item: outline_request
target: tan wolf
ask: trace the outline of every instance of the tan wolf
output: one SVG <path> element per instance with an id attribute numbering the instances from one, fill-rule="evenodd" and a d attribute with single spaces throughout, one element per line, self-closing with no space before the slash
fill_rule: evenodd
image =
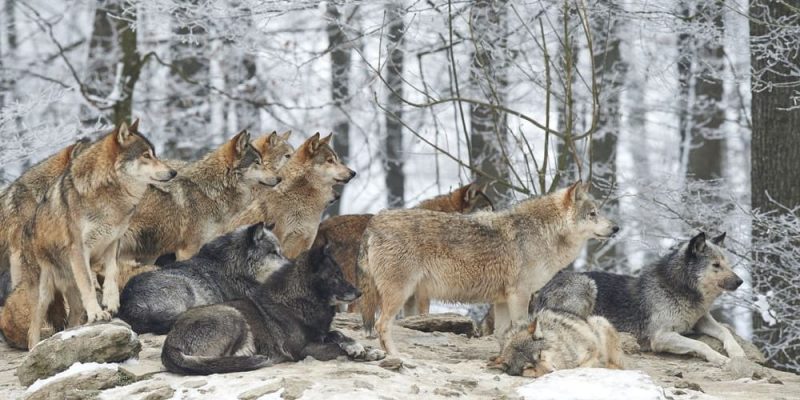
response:
<path id="1" fill-rule="evenodd" d="M 244 130 L 224 144 L 201 159 L 180 168 L 181 175 L 160 190 L 152 189 L 146 193 L 121 242 L 120 249 L 120 259 L 128 263 L 135 261 L 140 264 L 151 265 L 161 255 L 174 252 L 178 260 L 185 260 L 195 254 L 203 244 L 220 235 L 231 218 L 246 207 L 253 200 L 253 188 L 257 186 L 273 187 L 281 180 L 271 165 L 265 165 L 261 154 L 250 142 L 250 135 Z M 269 135 L 266 140 L 256 140 L 264 153 L 271 157 L 270 149 L 280 147 L 282 140 L 276 135 Z"/>
<path id="2" fill-rule="evenodd" d="M 329 218 L 321 223 L 313 246 L 324 246 L 327 242 L 331 256 L 340 266 L 348 282 L 355 285 L 357 281 L 356 276 L 356 266 L 361 237 L 367 225 L 373 214 L 354 214 L 352 215 L 342 215 Z M 474 182 L 458 188 L 449 193 L 425 200 L 418 204 L 415 208 L 444 212 L 470 213 L 477 210 L 493 209 L 493 205 L 480 186 Z M 409 303 L 413 303 L 423 314 L 428 312 L 429 300 L 423 293 L 415 293 L 415 299 L 409 300 Z M 358 301 L 348 304 L 348 311 L 353 312 Z M 408 304 L 408 308 L 405 315 L 411 315 L 412 304 Z"/>
<path id="3" fill-rule="evenodd" d="M 44 201 L 37 207 L 34 217 L 23 228 L 23 250 L 32 252 L 33 260 L 41 269 L 37 287 L 29 291 L 34 308 L 28 338 L 29 347 L 40 340 L 40 330 L 47 311 L 57 290 L 65 295 L 70 309 L 69 325 L 78 325 L 83 314 L 77 310 L 85 310 L 88 322 L 107 319 L 119 307 L 119 289 L 117 283 L 117 258 L 119 243 L 137 206 L 150 185 L 164 183 L 174 178 L 177 173 L 156 158 L 152 144 L 143 136 L 122 123 L 118 128 L 91 145 L 72 160 L 68 169 L 48 191 Z M 104 264 L 103 310 L 97 300 L 90 265 L 93 260 Z"/>
<path id="4" fill-rule="evenodd" d="M 480 302 L 494 302 L 496 326 L 504 326 L 525 316 L 531 295 L 575 259 L 589 238 L 610 238 L 619 228 L 598 213 L 597 206 L 582 183 L 577 183 L 548 195 L 525 200 L 505 210 L 470 214 L 453 214 L 419 210 L 388 210 L 373 216 L 363 236 L 359 256 L 359 285 L 363 292 L 361 307 L 365 330 L 371 331 L 376 310 L 380 307 L 381 314 L 376 325 L 381 344 L 388 353 L 397 354 L 390 331 L 393 318 L 418 286 L 427 292 L 430 297 L 446 301 L 471 303 Z"/>
<path id="5" fill-rule="evenodd" d="M 264 222 L 275 224 L 274 233 L 279 239 L 285 256 L 290 259 L 294 259 L 301 253 L 310 248 L 315 238 L 322 214 L 327 206 L 338 196 L 332 187 L 336 184 L 345 184 L 357 174 L 343 164 L 330 145 L 332 134 L 321 139 L 318 132 L 303 143 L 279 171 L 280 175 L 284 178 L 284 182 L 274 190 L 268 191 L 257 197 L 244 211 L 234 218 L 226 230 L 231 231 L 241 226 Z"/>

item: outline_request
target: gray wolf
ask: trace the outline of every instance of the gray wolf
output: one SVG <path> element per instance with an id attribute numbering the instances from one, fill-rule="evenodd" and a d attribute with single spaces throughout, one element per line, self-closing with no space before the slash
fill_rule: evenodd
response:
<path id="1" fill-rule="evenodd" d="M 195 306 L 220 303 L 244 297 L 254 282 L 264 282 L 268 276 L 287 262 L 281 253 L 277 239 L 269 229 L 273 227 L 260 224 L 244 227 L 219 237 L 203 246 L 197 254 L 188 260 L 176 262 L 163 268 L 133 276 L 122 291 L 119 317 L 128 323 L 138 333 L 152 332 L 158 334 L 166 334 L 181 313 Z"/>
<path id="2" fill-rule="evenodd" d="M 275 186 L 280 180 L 271 165 L 263 165 L 263 157 L 250 142 L 250 135 L 243 130 L 219 148 L 197 161 L 180 168 L 181 175 L 160 190 L 154 189 L 147 192 L 133 217 L 120 245 L 120 260 L 135 261 L 142 264 L 153 264 L 160 255 L 174 252 L 178 260 L 188 259 L 205 243 L 226 231 L 224 227 L 230 219 L 252 201 L 252 192 L 254 185 Z M 276 137 L 272 135 L 264 149 L 267 153 L 270 141 L 279 142 Z"/>
<path id="3" fill-rule="evenodd" d="M 316 133 L 302 144 L 278 172 L 285 180 L 280 186 L 257 196 L 251 204 L 228 224 L 228 230 L 262 221 L 276 224 L 274 231 L 279 240 L 285 255 L 290 259 L 294 259 L 302 252 L 310 248 L 316 236 L 322 214 L 329 204 L 338 197 L 332 186 L 349 182 L 356 174 L 343 163 L 330 145 L 332 135 L 320 139 L 320 134 Z"/>
<path id="4" fill-rule="evenodd" d="M 329 329 L 335 313 L 334 304 L 355 300 L 359 295 L 359 291 L 345 280 L 340 269 L 323 248 L 315 247 L 301 255 L 293 264 L 282 267 L 244 299 L 190 309 L 180 316 L 166 338 L 162 351 L 162 362 L 168 371 L 184 374 L 207 374 L 251 370 L 287 361 L 298 361 L 310 356 L 323 361 L 346 355 L 352 359 L 374 360 L 383 358 L 385 354 L 379 350 L 366 348 L 340 333 Z"/>
<path id="5" fill-rule="evenodd" d="M 116 312 L 119 302 L 117 254 L 119 241 L 126 229 L 134 211 L 150 185 L 167 182 L 176 176 L 176 172 L 157 159 L 152 144 L 137 131 L 130 130 L 124 122 L 118 128 L 89 146 L 72 160 L 68 168 L 48 191 L 44 199 L 37 207 L 32 219 L 25 224 L 22 237 L 23 247 L 32 254 L 33 264 L 39 265 L 38 290 L 32 287 L 29 293 L 34 308 L 27 342 L 31 346 L 39 342 L 41 325 L 57 291 L 65 295 L 70 309 L 69 322 L 71 326 L 78 325 L 85 310 L 88 322 L 109 319 L 111 313 Z M 105 275 L 102 300 L 105 310 L 101 308 L 95 293 L 94 278 L 90 266 L 92 261 L 103 263 Z"/>
<path id="6" fill-rule="evenodd" d="M 362 238 L 359 256 L 359 286 L 364 293 L 361 304 L 365 328 L 371 330 L 375 312 L 379 306 L 381 313 L 376 326 L 382 347 L 391 354 L 397 352 L 390 335 L 391 323 L 397 313 L 418 286 L 432 298 L 456 302 L 494 302 L 496 326 L 505 326 L 526 316 L 531 295 L 575 259 L 589 238 L 605 239 L 619 230 L 612 222 L 598 213 L 597 206 L 582 183 L 577 183 L 548 195 L 524 200 L 506 210 L 468 214 L 455 214 L 418 210 L 390 210 L 381 212 L 372 218 Z"/>
<path id="7" fill-rule="evenodd" d="M 358 252 L 362 235 L 373 214 L 337 215 L 321 222 L 315 239 L 314 246 L 318 246 L 327 242 L 331 249 L 331 255 L 342 268 L 345 277 L 351 284 L 356 284 L 356 267 Z M 414 208 L 445 212 L 469 213 L 476 210 L 493 209 L 493 205 L 479 185 L 472 183 L 458 188 L 449 193 L 425 200 Z M 419 293 L 415 293 L 415 299 L 408 302 L 418 304 L 421 313 L 428 313 L 429 299 Z M 349 305 L 350 311 L 354 311 L 355 302 Z"/>
<path id="8" fill-rule="evenodd" d="M 623 369 L 622 350 L 617 331 L 613 327 L 605 318 L 591 315 L 597 297 L 597 287 L 591 279 L 583 275 L 562 271 L 541 289 L 536 298 L 528 323 L 514 324 L 504 333 L 506 337 L 500 356 L 494 359 L 489 367 L 502 369 L 509 374 L 538 377 L 555 370 L 583 367 L 599 367 Z"/>
<path id="9" fill-rule="evenodd" d="M 721 247 L 725 237 L 724 233 L 707 241 L 705 233 L 700 233 L 688 241 L 680 244 L 655 263 L 644 268 L 638 277 L 599 272 L 590 272 L 586 275 L 594 280 L 598 289 L 598 298 L 595 313 L 608 319 L 619 331 L 632 333 L 646 347 L 653 351 L 680 354 L 694 353 L 716 364 L 723 364 L 731 357 L 745 357 L 744 351 L 734 338 L 730 331 L 717 322 L 709 312 L 712 304 L 724 291 L 733 291 L 742 284 L 742 279 L 734 273 Z M 693 330 L 717 338 L 722 342 L 728 358 L 701 342 L 681 335 Z"/>

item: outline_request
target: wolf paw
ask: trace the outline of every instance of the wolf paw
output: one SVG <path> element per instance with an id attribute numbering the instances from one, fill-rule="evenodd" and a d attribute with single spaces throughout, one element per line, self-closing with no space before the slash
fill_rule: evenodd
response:
<path id="1" fill-rule="evenodd" d="M 386 353 L 382 350 L 374 348 L 367 346 L 366 349 L 365 361 L 375 361 L 384 359 L 386 357 Z"/>
<path id="2" fill-rule="evenodd" d="M 736 346 L 730 346 L 726 347 L 726 352 L 730 358 L 739 357 L 747 358 L 746 357 L 746 355 L 743 349 L 737 344 Z"/>
<path id="3" fill-rule="evenodd" d="M 111 314 L 107 311 L 101 310 L 99 310 L 95 312 L 87 312 L 87 323 L 91 323 L 99 321 L 107 321 L 111 319 Z"/>
<path id="4" fill-rule="evenodd" d="M 708 356 L 708 361 L 718 366 L 722 366 L 729 362 L 730 358 L 723 356 L 719 354 L 713 354 Z"/>
<path id="5" fill-rule="evenodd" d="M 102 304 L 110 314 L 116 314 L 118 310 L 120 305 L 119 298 L 119 293 L 111 293 L 109 294 L 104 294 Z"/>
<path id="6" fill-rule="evenodd" d="M 354 359 L 363 359 L 366 354 L 366 350 L 363 345 L 357 342 L 348 342 L 346 343 L 341 343 L 340 346 L 345 352 L 349 358 Z"/>

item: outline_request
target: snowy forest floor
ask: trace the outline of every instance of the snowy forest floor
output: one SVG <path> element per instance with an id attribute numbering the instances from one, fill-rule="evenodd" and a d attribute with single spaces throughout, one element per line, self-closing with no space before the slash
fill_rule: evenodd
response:
<path id="1" fill-rule="evenodd" d="M 639 380 L 649 380 L 642 374 L 605 373 L 600 370 L 564 371 L 567 379 L 553 380 L 555 387 L 520 388 L 535 381 L 529 378 L 513 377 L 486 368 L 487 360 L 497 353 L 497 344 L 492 337 L 472 338 L 446 333 L 426 333 L 395 326 L 394 336 L 402 354 L 402 367 L 374 362 L 367 363 L 342 360 L 323 362 L 312 360 L 284 364 L 251 372 L 203 376 L 179 376 L 161 371 L 129 385 L 108 389 L 100 393 L 100 398 L 113 399 L 276 399 L 395 399 L 418 398 L 434 399 L 455 398 L 483 399 L 552 398 L 566 399 L 600 398 L 597 392 L 586 398 L 587 384 L 601 385 L 617 398 L 705 399 L 755 400 L 762 399 L 800 399 L 800 376 L 762 368 L 759 376 L 752 376 L 752 372 L 718 367 L 695 358 L 644 353 L 626 355 L 627 369 L 644 371 L 658 387 L 650 386 L 661 393 L 654 397 L 638 397 L 631 392 L 631 380 L 618 379 L 614 376 L 634 376 Z M 26 354 L 0 343 L 0 399 L 23 398 L 26 393 L 16 377 L 16 369 Z M 130 368 L 161 370 L 160 351 L 164 336 L 146 334 L 139 337 L 143 346 L 139 360 L 124 363 Z M 353 314 L 340 314 L 334 326 L 365 344 L 377 346 L 376 340 L 365 339 L 360 327 L 360 318 Z"/>

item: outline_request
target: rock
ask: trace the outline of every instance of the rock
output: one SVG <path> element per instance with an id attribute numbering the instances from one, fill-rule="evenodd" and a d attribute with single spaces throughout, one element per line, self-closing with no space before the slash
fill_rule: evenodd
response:
<path id="1" fill-rule="evenodd" d="M 439 387 L 441 388 L 437 388 L 432 392 L 435 394 L 439 396 L 448 397 L 459 397 L 463 394 L 462 393 L 452 390 Z"/>
<path id="2" fill-rule="evenodd" d="M 458 334 L 462 334 L 471 337 L 476 335 L 476 328 L 474 323 L 471 318 L 457 314 L 451 313 L 445 313 L 441 314 L 428 314 L 411 316 L 403 319 L 397 322 L 400 326 L 410 329 L 426 332 L 448 332 Z"/>
<path id="3" fill-rule="evenodd" d="M 174 396 L 175 390 L 169 386 L 163 386 L 147 394 L 146 396 L 142 397 L 142 400 L 165 400 L 170 399 Z"/>
<path id="4" fill-rule="evenodd" d="M 747 358 L 752 361 L 761 364 L 765 363 L 766 359 L 761 351 L 752 343 L 738 336 L 732 328 L 726 324 L 722 324 L 729 330 L 730 330 L 736 340 L 743 349 Z M 726 355 L 722 342 L 715 338 L 706 335 L 698 334 L 687 334 L 686 336 L 705 343 L 713 349 L 721 354 Z"/>
<path id="5" fill-rule="evenodd" d="M 530 383 L 517 387 L 515 392 L 525 400 L 560 400 L 564 399 L 577 400 L 617 400 L 621 398 L 643 400 L 664 400 L 663 389 L 655 383 L 651 377 L 641 371 L 631 370 L 615 370 L 599 368 L 580 368 L 559 370 L 535 379 Z"/>
<path id="6" fill-rule="evenodd" d="M 305 390 L 312 386 L 311 382 L 305 380 L 295 379 L 282 379 L 282 386 L 284 390 L 281 394 L 281 398 L 285 400 L 294 400 L 300 398 L 303 394 Z"/>
<path id="7" fill-rule="evenodd" d="M 60 332 L 34 346 L 24 361 L 17 369 L 17 374 L 21 384 L 27 387 L 38 379 L 51 376 L 67 369 L 75 363 L 87 363 L 94 362 L 99 363 L 120 362 L 137 356 L 141 349 L 141 345 L 135 333 L 125 324 L 121 321 L 83 326 Z"/>
<path id="8" fill-rule="evenodd" d="M 675 388 L 682 389 L 687 389 L 695 391 L 703 392 L 704 394 L 704 391 L 700 386 L 699 384 L 693 382 L 685 381 L 678 381 L 674 386 Z"/>
<path id="9" fill-rule="evenodd" d="M 198 379 L 200 380 L 194 380 L 188 381 L 183 383 L 182 386 L 186 388 L 199 388 L 203 386 L 207 385 L 207 381 L 203 379 Z"/>
<path id="10" fill-rule="evenodd" d="M 127 363 L 119 366 L 119 371 L 132 381 L 135 382 L 150 378 L 154 374 L 161 372 L 166 371 L 162 363 L 150 360 L 139 360 L 134 363 Z"/>
<path id="11" fill-rule="evenodd" d="M 393 357 L 391 358 L 387 358 L 380 362 L 379 365 L 381 367 L 389 370 L 396 371 L 400 369 L 403 365 L 403 361 L 399 358 L 395 358 Z"/>
<path id="12" fill-rule="evenodd" d="M 239 400 L 254 400 L 268 394 L 276 392 L 282 388 L 284 382 L 281 380 L 262 386 L 252 389 L 240 394 L 238 397 Z"/>
<path id="13" fill-rule="evenodd" d="M 735 379 L 757 376 L 765 377 L 769 375 L 765 368 L 743 357 L 734 357 L 723 366 L 723 370 L 727 372 Z"/>
<path id="14" fill-rule="evenodd" d="M 354 387 L 364 389 L 373 390 L 375 389 L 374 385 L 373 385 L 368 382 L 360 380 L 355 380 L 353 383 Z"/>
<path id="15" fill-rule="evenodd" d="M 784 384 L 781 380 L 774 376 L 772 376 L 768 379 L 768 383 L 773 384 L 778 384 L 782 385 Z"/>
<path id="16" fill-rule="evenodd" d="M 115 365 L 91 364 L 76 364 L 75 366 L 51 378 L 40 381 L 29 388 L 25 400 L 42 400 L 83 399 L 96 397 L 100 390 L 117 386 L 125 382 L 124 378 L 119 374 Z"/>

